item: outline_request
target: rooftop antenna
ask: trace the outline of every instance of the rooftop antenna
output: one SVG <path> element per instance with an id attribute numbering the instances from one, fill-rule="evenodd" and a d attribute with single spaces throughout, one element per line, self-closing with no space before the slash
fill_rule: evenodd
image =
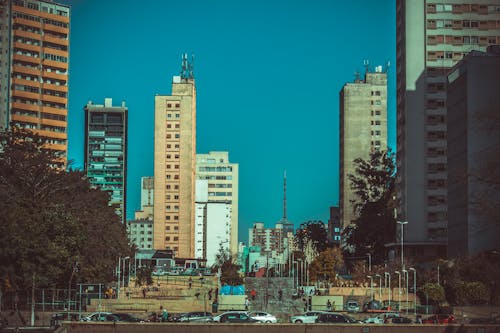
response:
<path id="1" fill-rule="evenodd" d="M 192 61 L 188 62 L 188 66 L 187 71 L 188 69 L 188 75 L 189 79 L 194 79 L 194 75 L 193 71 L 194 67 L 194 55 L 195 54 L 191 55 L 191 60 Z"/>
<path id="2" fill-rule="evenodd" d="M 359 83 L 360 81 L 360 75 L 359 71 L 356 70 L 354 73 L 355 79 L 355 83 Z"/>
<path id="3" fill-rule="evenodd" d="M 369 60 L 366 59 L 362 62 L 364 63 L 365 71 L 365 82 L 366 80 L 366 76 L 369 70 Z"/>
<path id="4" fill-rule="evenodd" d="M 387 73 L 389 69 L 390 65 L 390 61 L 388 59 L 387 62 L 386 61 L 384 72 Z"/>
<path id="5" fill-rule="evenodd" d="M 287 220 L 286 202 L 286 170 L 284 170 L 284 193 L 283 210 L 283 220 Z"/>

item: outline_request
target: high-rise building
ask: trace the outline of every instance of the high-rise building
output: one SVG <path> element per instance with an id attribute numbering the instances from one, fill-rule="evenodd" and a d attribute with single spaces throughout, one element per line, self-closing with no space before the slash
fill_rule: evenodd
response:
<path id="1" fill-rule="evenodd" d="M 500 5 L 498 0 L 461 1 L 457 0 L 429 0 L 425 1 L 397 0 L 397 123 L 397 188 L 399 205 L 398 220 L 408 222 L 404 228 L 404 245 L 409 247 L 408 255 L 421 253 L 427 257 L 445 256 L 448 237 L 447 185 L 448 180 L 446 152 L 447 148 L 447 119 L 446 76 L 450 68 L 471 50 L 485 50 L 488 45 L 500 42 Z"/>
<path id="2" fill-rule="evenodd" d="M 341 230 L 342 232 L 340 221 L 340 212 L 339 207 L 333 206 L 331 207 L 330 208 L 330 217 L 328 221 L 328 235 L 327 233 L 328 238 L 334 245 L 339 246 L 341 245 Z"/>
<path id="3" fill-rule="evenodd" d="M 146 206 L 153 206 L 154 190 L 154 178 L 152 177 L 141 177 L 141 210 L 144 210 L 145 205 Z"/>
<path id="4" fill-rule="evenodd" d="M 177 258 L 194 258 L 194 213 L 195 191 L 196 117 L 196 91 L 195 82 L 192 70 L 192 63 L 188 62 L 186 54 L 183 58 L 181 75 L 173 77 L 171 96 L 155 96 L 155 140 L 154 163 L 154 250 L 172 250 Z"/>
<path id="5" fill-rule="evenodd" d="M 195 245 L 195 259 L 206 259 L 206 266 L 210 268 L 216 261 L 216 257 L 219 252 L 221 247 L 225 251 L 229 252 L 230 248 L 232 213 L 232 203 L 229 201 L 220 201 L 210 200 L 209 191 L 209 180 L 203 179 L 196 179 L 196 186 L 195 221 L 194 239 Z"/>
<path id="6" fill-rule="evenodd" d="M 342 226 L 346 227 L 355 221 L 356 217 L 354 213 L 352 200 L 357 199 L 350 187 L 349 174 L 355 174 L 355 165 L 353 161 L 358 158 L 369 160 L 371 151 L 378 150 L 387 150 L 387 73 L 382 70 L 382 66 L 377 66 L 375 72 L 369 72 L 367 67 L 364 80 L 357 78 L 354 82 L 345 84 L 340 93 L 340 217 Z"/>
<path id="7" fill-rule="evenodd" d="M 498 84 L 500 77 L 500 45 L 488 47 L 487 52 L 473 51 L 463 58 L 448 74 L 447 99 L 447 128 L 448 198 L 448 257 L 462 257 L 488 251 L 498 250 L 500 242 L 500 225 L 498 221 L 500 206 L 500 190 L 498 183 L 500 176 L 499 164 L 500 160 L 499 150 L 500 140 L 500 97 Z"/>
<path id="8" fill-rule="evenodd" d="M 207 202 L 216 202 L 229 204 L 231 208 L 230 211 L 231 220 L 230 227 L 230 241 L 229 248 L 232 255 L 236 257 L 238 249 L 238 190 L 239 164 L 229 162 L 228 152 L 214 152 L 206 154 L 196 154 L 196 178 L 200 180 L 208 180 L 208 198 Z M 225 223 L 223 218 L 220 223 Z"/>
<path id="9" fill-rule="evenodd" d="M 56 151 L 60 159 L 58 164 L 65 165 L 67 160 L 67 127 L 69 44 L 69 33 L 70 11 L 69 6 L 50 1 L 32 0 L 2 0 L 0 4 L 0 130 L 13 125 L 32 130 L 41 136 L 47 139 L 47 147 Z"/>
<path id="10" fill-rule="evenodd" d="M 123 101 L 120 106 L 112 106 L 112 98 L 105 98 L 104 105 L 94 104 L 90 101 L 84 106 L 85 118 L 85 146 L 84 163 L 85 171 L 92 186 L 98 187 L 102 190 L 110 193 L 110 205 L 114 207 L 116 212 L 120 217 L 124 224 L 126 220 L 127 160 L 127 131 L 128 129 L 127 118 L 128 109 Z"/>

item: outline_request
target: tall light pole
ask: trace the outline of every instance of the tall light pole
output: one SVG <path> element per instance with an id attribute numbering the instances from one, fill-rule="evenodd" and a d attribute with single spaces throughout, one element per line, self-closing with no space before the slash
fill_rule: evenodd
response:
<path id="1" fill-rule="evenodd" d="M 370 287 L 372 302 L 374 298 L 373 297 L 373 277 L 369 275 L 366 277 L 370 279 Z"/>
<path id="2" fill-rule="evenodd" d="M 401 248 L 401 269 L 403 270 L 405 269 L 404 262 L 404 225 L 408 223 L 408 221 L 397 221 L 398 225 L 399 223 L 401 227 Z"/>
<path id="3" fill-rule="evenodd" d="M 382 281 L 381 283 L 382 279 L 382 276 L 379 274 L 377 274 L 374 276 L 379 278 L 379 299 L 382 303 Z"/>
<path id="4" fill-rule="evenodd" d="M 117 279 L 117 298 L 119 298 L 120 290 L 121 278 L 120 280 L 121 264 L 121 258 L 120 256 L 118 262 Z"/>
<path id="5" fill-rule="evenodd" d="M 371 253 L 367 253 L 368 259 L 368 269 L 370 273 L 371 271 Z"/>
<path id="6" fill-rule="evenodd" d="M 297 288 L 300 285 L 302 285 L 302 278 L 303 274 L 302 263 L 302 259 L 298 259 L 298 263 L 297 276 Z M 299 272 L 300 274 L 300 279 L 299 276 Z"/>
<path id="7" fill-rule="evenodd" d="M 405 277 L 406 285 L 406 304 L 405 309 L 406 307 L 406 315 L 408 315 L 408 271 L 406 270 L 404 270 L 402 271 Z"/>
<path id="8" fill-rule="evenodd" d="M 412 270 L 414 274 L 413 281 L 414 297 L 414 316 L 416 316 L 416 284 L 416 269 L 412 267 L 410 267 L 409 269 L 411 272 Z"/>
<path id="9" fill-rule="evenodd" d="M 395 275 L 396 273 L 398 276 L 398 282 L 399 280 L 398 286 L 399 290 L 398 295 L 399 295 L 398 300 L 398 311 L 400 311 L 401 305 L 401 273 L 399 271 L 395 271 Z"/>
<path id="10" fill-rule="evenodd" d="M 391 304 L 391 274 L 387 272 L 384 272 L 384 277 L 387 276 L 388 276 L 388 280 L 389 294 L 388 293 L 389 298 L 389 302 L 388 305 L 390 310 Z"/>
<path id="11" fill-rule="evenodd" d="M 293 283 L 297 292 L 297 296 L 298 294 L 298 281 L 296 281 L 296 276 L 297 276 L 295 268 L 295 266 L 298 266 L 298 261 L 293 260 L 293 264 L 292 273 Z"/>

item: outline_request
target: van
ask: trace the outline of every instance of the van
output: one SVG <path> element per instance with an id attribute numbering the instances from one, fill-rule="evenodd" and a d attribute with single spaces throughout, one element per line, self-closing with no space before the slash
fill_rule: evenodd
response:
<path id="1" fill-rule="evenodd" d="M 359 304 L 355 301 L 347 301 L 345 305 L 345 310 L 348 312 L 352 312 L 356 313 L 360 311 L 360 309 Z"/>

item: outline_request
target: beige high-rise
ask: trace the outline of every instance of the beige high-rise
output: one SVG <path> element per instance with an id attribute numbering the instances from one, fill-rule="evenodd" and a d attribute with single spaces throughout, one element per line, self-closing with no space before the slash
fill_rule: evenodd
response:
<path id="1" fill-rule="evenodd" d="M 367 72 L 363 81 L 359 79 L 352 83 L 347 83 L 340 92 L 340 213 L 341 225 L 345 227 L 354 222 L 356 218 L 351 200 L 355 201 L 356 197 L 350 187 L 349 174 L 355 174 L 355 166 L 353 162 L 356 158 L 369 159 L 371 150 L 387 150 L 387 74 L 382 71 L 382 67 L 378 66 L 375 72 Z"/>
<path id="2" fill-rule="evenodd" d="M 155 96 L 155 138 L 154 173 L 154 249 L 159 250 L 172 249 L 176 257 L 187 258 L 194 258 L 194 208 L 196 133 L 196 93 L 195 82 L 192 74 L 181 73 L 181 76 L 173 76 L 172 94 L 168 96 Z"/>

